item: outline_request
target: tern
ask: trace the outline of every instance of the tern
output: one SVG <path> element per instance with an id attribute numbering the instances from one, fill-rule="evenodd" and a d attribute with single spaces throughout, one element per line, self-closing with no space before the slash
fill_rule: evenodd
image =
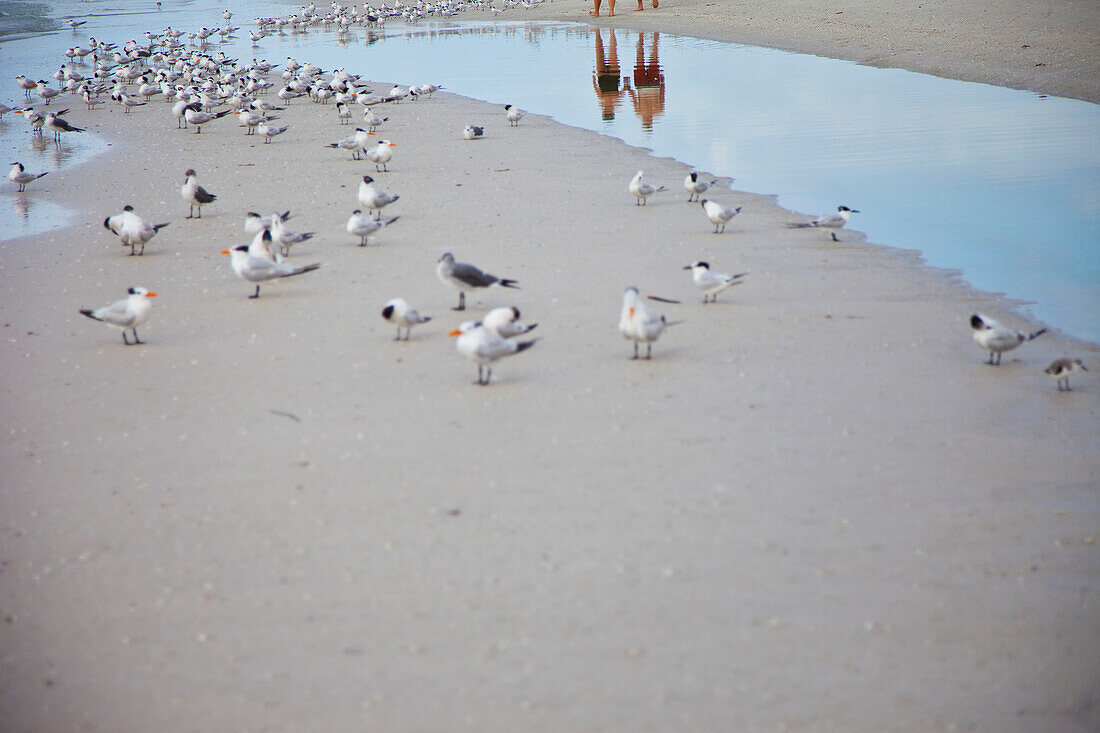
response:
<path id="1" fill-rule="evenodd" d="M 84 132 L 84 128 L 78 128 L 72 125 L 58 114 L 50 112 L 45 115 L 43 124 L 45 128 L 51 130 L 54 134 L 55 141 L 60 145 L 61 139 L 61 134 L 69 132 Z"/>
<path id="2" fill-rule="evenodd" d="M 465 140 L 469 140 L 480 139 L 484 133 L 483 127 L 471 125 L 467 125 L 464 129 L 463 136 Z"/>
<path id="3" fill-rule="evenodd" d="M 394 298 L 387 302 L 382 311 L 383 319 L 397 326 L 397 334 L 394 340 L 401 340 L 401 330 L 405 327 L 405 336 L 403 340 L 408 341 L 411 333 L 411 328 L 416 325 L 429 322 L 432 317 L 422 315 L 401 298 Z"/>
<path id="4" fill-rule="evenodd" d="M 693 200 L 697 200 L 699 195 L 705 192 L 712 186 L 716 184 L 717 180 L 704 181 L 700 179 L 696 171 L 691 171 L 685 179 L 684 184 L 685 189 L 689 192 L 688 202 L 692 202 Z"/>
<path id="5" fill-rule="evenodd" d="M 643 171 L 639 170 L 630 181 L 628 188 L 631 193 L 636 199 L 636 205 L 645 205 L 648 197 L 657 193 L 665 190 L 665 186 L 656 187 L 642 181 Z"/>
<path id="6" fill-rule="evenodd" d="M 511 126 L 518 126 L 519 122 L 524 116 L 519 110 L 513 107 L 513 105 L 509 104 L 504 107 L 506 111 L 506 118 Z"/>
<path id="7" fill-rule="evenodd" d="M 514 355 L 526 350 L 535 344 L 537 340 L 518 342 L 506 339 L 485 328 L 481 323 L 466 321 L 461 324 L 458 329 L 449 332 L 448 336 L 457 337 L 456 347 L 460 354 L 478 364 L 478 378 L 476 384 L 484 386 L 490 384 L 492 363 L 506 356 Z"/>
<path id="8" fill-rule="evenodd" d="M 632 359 L 639 359 L 638 343 L 642 342 L 646 343 L 646 354 L 645 359 L 650 359 L 652 343 L 658 340 L 666 326 L 671 326 L 676 324 L 667 322 L 665 316 L 657 314 L 648 308 L 642 300 L 636 287 L 628 287 L 624 292 L 622 308 L 619 325 L 620 332 L 624 338 L 634 342 L 634 354 Z"/>
<path id="9" fill-rule="evenodd" d="M 279 246 L 281 252 L 284 257 L 288 255 L 291 245 L 297 244 L 306 241 L 316 234 L 312 232 L 304 233 L 297 233 L 286 228 L 281 217 L 274 213 L 271 218 L 272 222 L 270 230 L 273 239 Z"/>
<path id="10" fill-rule="evenodd" d="M 39 80 L 37 83 L 37 93 L 41 98 L 45 100 L 45 104 L 49 104 L 50 100 L 60 95 L 61 91 L 47 86 L 47 82 L 43 80 Z"/>
<path id="11" fill-rule="evenodd" d="M 355 209 L 347 221 L 345 228 L 348 233 L 361 238 L 360 246 L 366 246 L 368 237 L 380 229 L 397 221 L 401 217 L 394 217 L 384 222 L 379 219 L 375 219 L 369 215 L 364 215 L 359 209 Z"/>
<path id="12" fill-rule="evenodd" d="M 215 120 L 230 114 L 233 110 L 225 110 L 216 113 L 202 112 L 200 103 L 194 103 L 184 108 L 184 118 L 186 122 L 196 127 L 196 133 L 201 133 L 201 126 Z"/>
<path id="13" fill-rule="evenodd" d="M 280 214 L 275 214 L 268 216 L 262 216 L 255 212 L 247 212 L 244 227 L 246 233 L 255 235 L 266 229 L 270 229 L 275 217 L 280 218 L 284 222 L 290 218 L 290 212 L 289 210 Z"/>
<path id="14" fill-rule="evenodd" d="M 351 117 L 351 112 L 347 104 L 343 102 L 337 102 L 335 106 L 340 125 L 348 125 Z"/>
<path id="15" fill-rule="evenodd" d="M 318 269 L 320 264 L 316 263 L 300 267 L 295 267 L 285 263 L 277 263 L 267 259 L 250 255 L 248 245 L 241 245 L 229 250 L 222 250 L 220 254 L 227 254 L 231 256 L 231 266 L 237 276 L 250 282 L 256 283 L 256 289 L 254 295 L 248 296 L 251 300 L 258 298 L 260 293 L 260 284 L 264 282 L 302 274 Z"/>
<path id="16" fill-rule="evenodd" d="M 379 116 L 370 109 L 368 107 L 364 112 L 363 119 L 369 130 L 373 132 L 384 122 L 388 120 L 388 117 L 384 118 Z"/>
<path id="17" fill-rule="evenodd" d="M 185 183 L 180 191 L 182 198 L 190 204 L 190 210 L 189 215 L 185 218 L 201 218 L 201 206 L 212 203 L 217 197 L 204 189 L 197 181 L 197 173 L 192 169 L 188 169 L 185 173 Z M 198 210 L 196 216 L 196 206 Z"/>
<path id="18" fill-rule="evenodd" d="M 285 132 L 288 128 L 288 126 L 277 127 L 279 126 L 268 125 L 266 122 L 260 122 L 257 128 L 257 133 L 263 137 L 264 137 L 264 143 L 270 143 L 272 138 Z"/>
<path id="19" fill-rule="evenodd" d="M 29 98 L 31 91 L 37 87 L 38 83 L 37 81 L 31 80 L 22 75 L 15 77 L 15 78 L 20 88 L 24 90 L 26 98 Z"/>
<path id="20" fill-rule="evenodd" d="M 125 345 L 134 345 L 146 343 L 140 340 L 136 331 L 136 327 L 143 324 L 148 318 L 151 310 L 151 303 L 148 299 L 159 295 L 141 287 L 133 287 L 128 289 L 128 297 L 110 305 L 95 310 L 87 309 L 82 309 L 78 312 L 87 317 L 101 322 L 111 327 L 121 330 Z M 133 331 L 134 342 L 128 341 L 126 330 Z"/>
<path id="21" fill-rule="evenodd" d="M 719 233 L 720 226 L 723 233 L 727 223 L 740 212 L 742 207 L 730 208 L 723 205 L 717 202 L 706 199 L 701 199 L 700 203 L 709 221 L 715 225 L 715 234 Z"/>
<path id="22" fill-rule="evenodd" d="M 520 323 L 520 312 L 516 307 L 506 306 L 491 309 L 482 320 L 483 327 L 495 333 L 503 338 L 511 338 L 529 333 L 537 327 L 538 323 L 526 324 Z"/>
<path id="23" fill-rule="evenodd" d="M 331 148 L 342 149 L 351 152 L 352 158 L 356 160 L 360 159 L 360 153 L 365 150 L 369 141 L 369 137 L 372 133 L 361 128 L 356 128 L 355 133 L 342 139 L 335 143 L 327 144 Z"/>
<path id="24" fill-rule="evenodd" d="M 376 165 L 376 171 L 388 172 L 387 164 L 392 158 L 393 153 L 391 149 L 397 145 L 387 140 L 380 140 L 376 146 L 365 151 L 367 158 Z"/>
<path id="25" fill-rule="evenodd" d="M 48 174 L 48 171 L 38 174 L 33 174 L 26 171 L 22 163 L 14 161 L 8 175 L 10 181 L 19 185 L 18 192 L 25 192 L 27 184 Z"/>
<path id="26" fill-rule="evenodd" d="M 1058 391 L 1071 391 L 1069 384 L 1069 375 L 1077 370 L 1088 371 L 1081 359 L 1060 358 L 1054 361 L 1043 371 L 1057 380 Z"/>
<path id="27" fill-rule="evenodd" d="M 280 263 L 284 262 L 285 260 L 278 246 L 274 245 L 270 229 L 263 229 L 256 234 L 248 246 L 248 251 L 251 256 L 267 259 L 273 262 Z"/>
<path id="28" fill-rule="evenodd" d="M 1000 365 L 1003 352 L 1014 349 L 1024 342 L 1029 341 L 1047 332 L 1045 327 L 1029 335 L 1006 327 L 993 319 L 979 313 L 971 316 L 970 325 L 974 329 L 973 336 L 976 343 L 982 348 L 989 351 L 989 359 L 986 363 L 992 365 Z"/>
<path id="29" fill-rule="evenodd" d="M 686 270 L 691 270 L 694 283 L 698 289 L 702 291 L 704 296 L 703 303 L 716 302 L 717 294 L 735 285 L 739 285 L 743 282 L 742 278 L 749 273 L 742 273 L 734 275 L 730 275 L 711 271 L 708 263 L 704 261 L 698 261 L 682 268 Z"/>
<path id="30" fill-rule="evenodd" d="M 169 225 L 169 223 L 158 224 L 154 225 L 143 219 L 134 212 L 133 206 L 125 205 L 122 212 L 106 218 L 103 223 L 105 227 L 118 237 L 122 245 L 131 247 L 131 256 L 137 254 L 144 255 L 144 245 L 149 241 L 163 228 Z M 141 248 L 140 252 L 136 254 L 135 249 L 139 244 Z"/>
<path id="31" fill-rule="evenodd" d="M 842 228 L 847 224 L 852 213 L 861 213 L 857 210 L 851 209 L 846 206 L 839 206 L 837 212 L 824 215 L 809 222 L 797 222 L 787 225 L 793 228 L 819 228 L 838 229 Z M 831 234 L 833 241 L 841 241 L 837 238 L 835 230 Z"/>
<path id="32" fill-rule="evenodd" d="M 436 272 L 439 279 L 445 284 L 459 291 L 460 295 L 458 306 L 452 309 L 458 311 L 465 310 L 465 291 L 488 287 L 495 284 L 505 287 L 518 289 L 517 281 L 509 279 L 502 279 L 482 271 L 476 267 L 466 263 L 456 262 L 452 254 L 448 252 L 441 256 L 437 264 Z"/>
<path id="33" fill-rule="evenodd" d="M 240 120 L 238 127 L 246 127 L 246 135 L 254 135 L 257 125 L 275 120 L 277 117 L 269 117 L 262 113 L 247 109 L 241 109 L 236 112 Z"/>
<path id="34" fill-rule="evenodd" d="M 65 22 L 74 30 L 88 21 L 82 20 L 69 19 Z"/>
<path id="35" fill-rule="evenodd" d="M 380 219 L 380 213 L 382 208 L 398 200 L 400 196 L 390 194 L 373 186 L 373 179 L 368 175 L 364 175 L 360 184 L 358 191 L 358 199 L 361 205 L 376 213 L 376 218 Z"/>

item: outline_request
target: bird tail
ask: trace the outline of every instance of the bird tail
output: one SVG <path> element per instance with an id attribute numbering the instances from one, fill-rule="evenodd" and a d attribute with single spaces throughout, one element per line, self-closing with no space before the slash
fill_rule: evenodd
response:
<path id="1" fill-rule="evenodd" d="M 289 209 L 280 215 L 281 220 L 285 221 L 289 219 L 291 217 L 291 213 Z"/>
<path id="2" fill-rule="evenodd" d="M 297 269 L 288 276 L 290 276 L 302 274 L 319 269 L 321 265 L 318 263 L 308 265 L 304 266 Z"/>
<path id="3" fill-rule="evenodd" d="M 1036 338 L 1041 335 L 1047 332 L 1049 330 L 1045 327 L 1027 336 L 1027 340 L 1029 341 Z"/>
<path id="4" fill-rule="evenodd" d="M 301 241 L 305 241 L 315 236 L 315 233 L 311 232 L 309 233 L 305 233 L 301 234 Z"/>
<path id="5" fill-rule="evenodd" d="M 731 280 L 739 280 L 748 274 L 750 273 L 746 272 L 745 272 L 743 273 L 736 274 L 731 276 Z"/>
<path id="6" fill-rule="evenodd" d="M 163 228 L 168 226 L 171 222 L 167 223 L 157 224 L 153 226 L 154 230 L 154 231 L 159 232 L 159 230 Z"/>
<path id="7" fill-rule="evenodd" d="M 37 173 L 36 179 L 40 178 L 48 174 L 48 172 L 49 171 L 38 174 Z"/>
<path id="8" fill-rule="evenodd" d="M 401 216 L 395 216 L 390 219 L 384 222 L 383 226 L 387 226 L 397 221 L 400 217 Z"/>
<path id="9" fill-rule="evenodd" d="M 513 288 L 516 289 L 520 289 L 517 281 L 509 279 L 500 279 L 499 284 L 503 287 Z"/>
<path id="10" fill-rule="evenodd" d="M 539 339 L 534 339 L 524 342 L 519 342 L 515 345 L 517 345 L 517 354 L 528 349 L 534 345 Z"/>
<path id="11" fill-rule="evenodd" d="M 787 226 L 790 228 L 808 228 L 813 227 L 816 225 L 812 222 L 789 222 Z"/>
<path id="12" fill-rule="evenodd" d="M 662 185 L 656 189 L 654 193 L 660 192 L 666 190 L 666 187 Z"/>
<path id="13" fill-rule="evenodd" d="M 82 309 L 78 311 L 80 314 L 97 321 L 101 320 L 95 316 L 93 311 L 89 309 Z"/>

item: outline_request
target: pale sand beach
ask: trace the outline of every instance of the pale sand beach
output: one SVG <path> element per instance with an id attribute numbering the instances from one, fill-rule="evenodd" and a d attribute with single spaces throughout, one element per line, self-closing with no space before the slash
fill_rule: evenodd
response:
<path id="1" fill-rule="evenodd" d="M 348 134 L 330 107 L 297 102 L 279 116 L 291 128 L 268 146 L 222 119 L 198 134 L 180 129 L 162 102 L 124 114 L 116 105 L 68 117 L 111 142 L 111 152 L 33 183 L 27 195 L 77 209 L 79 225 L 0 244 L 6 426 L 0 555 L 0 717 L 9 731 L 775 731 L 1085 731 L 1097 729 L 1098 431 L 1100 348 L 1049 332 L 988 366 L 967 322 L 978 311 L 1030 332 L 1010 302 L 846 229 L 835 244 L 824 231 L 787 228 L 810 217 L 778 209 L 770 196 L 720 190 L 711 197 L 744 209 L 719 236 L 681 187 L 687 166 L 532 114 L 510 129 L 500 106 L 438 92 L 433 99 L 387 106 L 379 136 L 399 143 L 387 174 L 324 145 Z M 321 263 L 320 270 L 264 287 L 257 301 L 218 251 L 244 242 L 243 213 L 288 210 L 291 228 L 317 234 L 291 251 L 294 264 Z M 497 363 L 487 388 L 445 333 L 497 305 L 517 305 L 539 340 L 530 350 Z M 683 301 L 651 305 L 676 322 L 639 362 L 616 330 L 624 287 Z M 384 213 L 401 218 L 362 248 L 343 229 L 364 172 L 401 198 Z M 77 312 L 118 300 L 133 285 L 159 292 L 138 347 Z M 521 286 L 470 293 L 465 314 L 433 270 L 446 251 Z M 134 258 L 101 225 L 125 204 L 165 228 Z M 746 280 L 705 307 L 682 266 L 700 259 Z M 398 295 L 434 318 L 401 343 L 379 311 Z M 192 221 L 179 191 L 187 167 L 219 198 Z M 1059 356 L 1080 357 L 1090 368 L 1063 394 L 1042 370 Z M 626 184 L 637 169 L 669 189 L 637 208 Z M 484 140 L 462 140 L 465 123 L 484 124 Z"/>

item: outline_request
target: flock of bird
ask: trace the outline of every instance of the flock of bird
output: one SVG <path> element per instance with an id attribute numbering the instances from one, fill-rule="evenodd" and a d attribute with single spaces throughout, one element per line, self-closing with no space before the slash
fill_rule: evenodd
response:
<path id="1" fill-rule="evenodd" d="M 281 85 L 271 80 L 277 67 L 262 60 L 243 65 L 201 44 L 215 32 L 205 28 L 189 35 L 189 45 L 179 42 L 184 32 L 168 28 L 162 33 L 146 33 L 147 46 L 132 41 L 120 47 L 91 38 L 87 49 L 73 46 L 66 55 L 69 60 L 54 76 L 64 87 L 52 89 L 45 80 L 15 79 L 29 100 L 33 90 L 44 102 L 42 109 L 0 107 L 0 115 L 10 111 L 24 115 L 36 133 L 49 129 L 60 147 L 63 135 L 84 132 L 61 117 L 69 110 L 50 111 L 45 108 L 63 93 L 79 94 L 93 111 L 105 93 L 127 113 L 160 97 L 171 105 L 179 129 L 194 128 L 199 135 L 203 127 L 234 113 L 246 135 L 260 135 L 267 144 L 289 128 L 273 124 L 277 113 L 301 96 L 321 106 L 333 101 L 338 125 L 349 125 L 356 103 L 362 107 L 363 124 L 351 134 L 327 146 L 373 162 L 376 174 L 388 172 L 396 144 L 388 140 L 370 141 L 389 118 L 379 116 L 371 107 L 408 99 L 430 98 L 442 85 L 395 86 L 384 95 L 365 89 L 359 77 L 340 69 L 326 74 L 321 68 L 289 58 L 283 68 Z M 315 271 L 321 264 L 295 265 L 287 261 L 291 247 L 314 236 L 287 228 L 290 211 L 265 215 L 249 211 L 243 225 L 252 242 L 223 250 L 235 275 L 256 286 L 249 298 L 259 298 L 262 284 Z M 494 309 L 479 321 L 466 321 L 452 331 L 458 352 L 478 365 L 477 384 L 488 385 L 493 363 L 531 348 L 538 339 L 517 340 L 536 327 L 519 323 L 520 313 L 514 306 Z M 354 25 L 376 25 L 397 14 L 408 20 L 454 8 L 445 4 L 345 7 L 333 1 L 330 14 L 320 15 L 313 4 L 284 19 L 255 19 L 259 31 L 251 34 L 255 44 L 267 33 L 334 24 L 342 30 Z M 646 301 L 679 302 L 654 296 L 643 298 L 636 287 L 627 287 L 623 295 L 619 333 L 633 344 L 633 359 L 652 357 L 652 347 L 668 326 L 676 325 L 648 306 Z M 127 297 L 103 308 L 79 310 L 81 314 L 122 331 L 125 345 L 142 344 L 136 329 L 147 321 L 155 293 L 136 286 L 129 289 Z M 358 205 L 346 222 L 346 231 L 365 246 L 369 237 L 400 218 L 382 219 L 382 210 L 401 198 L 384 190 L 371 175 L 363 175 L 358 190 Z M 489 287 L 518 288 L 518 282 L 490 274 L 447 253 L 436 262 L 437 279 L 460 293 L 456 311 L 465 310 L 465 293 Z M 990 354 L 987 364 L 1000 365 L 1002 354 L 1046 332 L 1046 328 L 1026 335 L 977 313 L 970 320 L 975 341 Z M 135 256 L 143 255 L 145 246 L 168 224 L 147 222 L 129 204 L 102 223 Z M 702 197 L 718 180 L 705 180 L 692 170 L 684 180 L 689 202 L 698 202 L 717 235 L 743 210 Z M 708 262 L 700 260 L 685 266 L 706 303 L 714 303 L 721 292 L 744 282 L 745 273 L 729 275 L 713 271 Z M 397 328 L 397 339 L 409 340 L 412 327 L 432 320 L 398 297 L 386 303 L 381 316 Z M 200 184 L 195 169 L 187 169 L 180 195 L 190 208 L 187 218 L 202 218 L 202 207 L 216 203 L 217 197 Z M 837 211 L 810 221 L 790 222 L 789 227 L 826 229 L 834 240 L 856 210 L 841 205 Z M 639 207 L 668 188 L 646 182 L 639 170 L 626 187 Z M 1057 380 L 1058 390 L 1069 390 L 1068 375 L 1086 367 L 1079 359 L 1058 359 L 1045 371 Z M 13 163 L 8 178 L 22 190 L 46 173 L 31 173 L 19 162 Z M 483 138 L 486 127 L 467 124 L 460 133 L 466 141 Z M 518 126 L 524 115 L 512 105 L 506 105 L 504 117 L 510 127 Z M 74 68 L 90 55 L 95 71 L 88 79 Z M 229 25 L 232 13 L 226 10 L 223 37 L 238 29 Z M 279 103 L 262 98 L 271 91 Z"/>

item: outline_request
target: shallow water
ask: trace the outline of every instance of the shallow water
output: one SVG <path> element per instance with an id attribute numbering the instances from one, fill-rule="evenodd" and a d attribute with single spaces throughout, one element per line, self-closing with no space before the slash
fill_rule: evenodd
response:
<path id="1" fill-rule="evenodd" d="M 245 34 L 229 44 L 214 44 L 232 56 L 280 61 L 291 55 L 327 67 L 340 66 L 373 79 L 404 84 L 442 83 L 450 91 L 553 116 L 557 121 L 606 133 L 717 175 L 733 177 L 738 189 L 777 194 L 781 206 L 815 215 L 843 204 L 859 210 L 851 224 L 877 243 L 921 251 L 931 265 L 959 270 L 974 286 L 1031 302 L 1033 315 L 1074 335 L 1100 342 L 1100 150 L 1100 105 L 797 54 L 662 34 L 599 30 L 583 24 L 532 23 L 474 24 L 424 21 L 414 26 L 392 21 L 381 31 L 357 30 L 342 39 L 332 29 L 270 37 L 253 49 Z M 15 59 L 51 73 L 64 58 L 59 52 L 95 32 L 116 41 L 171 24 L 184 29 L 220 25 L 222 5 L 199 1 L 154 14 L 140 3 L 82 4 L 98 13 L 77 33 L 66 30 L 35 39 L 4 43 L 3 79 Z M 287 7 L 243 2 L 233 7 L 243 35 L 254 16 L 287 13 Z M 736 204 L 733 193 L 722 190 L 711 197 Z M 658 181 L 683 196 L 679 181 Z M 54 50 L 46 62 L 43 37 Z M 0 129 L 0 147 L 8 142 Z"/>

